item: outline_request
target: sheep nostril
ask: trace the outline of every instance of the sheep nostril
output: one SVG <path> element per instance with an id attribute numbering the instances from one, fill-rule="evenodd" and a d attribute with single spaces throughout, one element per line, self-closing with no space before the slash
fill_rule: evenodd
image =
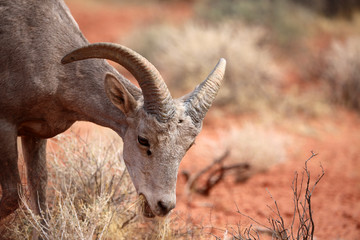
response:
<path id="1" fill-rule="evenodd" d="M 166 212 L 167 211 L 167 207 L 162 201 L 158 201 L 158 206 L 162 212 Z"/>
<path id="2" fill-rule="evenodd" d="M 174 208 L 174 205 L 170 203 L 168 204 L 162 201 L 158 201 L 158 203 L 157 204 L 162 214 L 166 215 L 169 212 Z"/>

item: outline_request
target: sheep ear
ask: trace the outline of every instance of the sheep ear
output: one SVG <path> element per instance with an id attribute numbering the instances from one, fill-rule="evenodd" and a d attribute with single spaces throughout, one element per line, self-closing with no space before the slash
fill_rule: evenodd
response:
<path id="1" fill-rule="evenodd" d="M 124 86 L 115 76 L 109 73 L 107 73 L 105 79 L 105 90 L 108 97 L 114 105 L 118 108 L 126 115 L 128 115 L 132 113 L 135 109 L 137 105 L 137 103 L 135 99 Z"/>

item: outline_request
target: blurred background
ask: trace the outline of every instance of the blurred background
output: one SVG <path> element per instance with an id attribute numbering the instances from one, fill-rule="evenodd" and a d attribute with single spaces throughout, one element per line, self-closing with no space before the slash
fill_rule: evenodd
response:
<path id="1" fill-rule="evenodd" d="M 316 239 L 360 239 L 360 13 L 360 1 L 348 0 L 180 0 L 66 0 L 67 5 L 85 36 L 91 42 L 113 42 L 128 46 L 149 59 L 160 70 L 174 98 L 179 97 L 190 91 L 206 77 L 221 57 L 228 61 L 223 85 L 213 106 L 205 118 L 203 130 L 181 164 L 178 178 L 177 195 L 177 206 L 170 218 L 172 233 L 153 236 L 149 235 L 147 230 L 137 232 L 143 234 L 135 237 L 135 233 L 125 233 L 137 239 L 229 239 L 239 235 L 251 225 L 262 234 L 262 224 L 268 226 L 270 217 L 276 215 L 274 199 L 287 228 L 291 226 L 294 213 L 294 193 L 292 188 L 295 172 L 299 172 L 299 183 L 306 159 L 317 153 L 306 165 L 311 175 L 310 185 L 314 185 L 323 168 L 326 174 L 316 186 L 311 199 Z M 74 126 L 71 130 L 84 135 L 96 132 L 107 135 L 113 134 L 92 124 L 82 123 Z M 132 76 L 121 67 L 114 65 L 120 72 L 133 81 Z M 209 165 L 216 170 L 197 174 Z M 113 225 L 118 229 L 126 228 L 132 224 L 128 224 Z M 200 190 L 210 182 L 216 183 L 205 191 Z M 261 239 L 272 238 L 264 230 Z M 223 167 L 218 175 L 217 166 Z M 195 183 L 194 176 L 199 176 Z"/>
<path id="2" fill-rule="evenodd" d="M 360 118 L 360 1 L 352 0 L 341 1 L 329 0 L 166 0 L 67 0 L 67 4 L 84 34 L 90 42 L 110 41 L 125 45 L 144 55 L 159 69 L 174 97 L 178 97 L 190 91 L 206 77 L 221 56 L 228 61 L 224 83 L 212 108 L 205 119 L 203 130 L 196 143 L 182 162 L 179 177 L 176 215 L 221 237 L 226 229 L 230 231 L 231 226 L 248 226 L 252 222 L 237 212 L 237 207 L 243 213 L 266 225 L 268 216 L 272 214 L 267 205 L 272 205 L 273 201 L 267 191 L 276 199 L 284 219 L 291 223 L 293 212 L 293 195 L 291 187 L 295 171 L 301 173 L 305 161 L 313 151 L 319 154 L 308 164 L 314 182 L 321 170 L 320 163 L 325 171 L 325 176 L 315 190 L 312 200 L 317 239 L 360 239 Z M 228 149 L 229 153 L 223 164 L 247 163 L 251 168 L 247 171 L 229 171 L 207 196 L 192 193 L 190 198 L 185 192 L 186 175 L 193 175 L 223 155 Z M 115 66 L 128 78 L 133 78 L 119 66 Z"/>

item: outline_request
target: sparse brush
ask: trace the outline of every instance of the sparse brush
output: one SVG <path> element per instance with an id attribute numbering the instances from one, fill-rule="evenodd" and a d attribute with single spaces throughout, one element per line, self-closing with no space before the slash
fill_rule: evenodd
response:
<path id="1" fill-rule="evenodd" d="M 181 222 L 171 216 L 166 219 L 159 219 L 147 220 L 143 218 L 141 213 L 142 199 L 138 198 L 121 158 L 122 154 L 121 143 L 116 141 L 111 138 L 103 141 L 99 138 L 90 140 L 85 140 L 74 134 L 68 135 L 64 134 L 56 138 L 54 148 L 48 157 L 49 178 L 48 201 L 48 207 L 46 212 L 42 214 L 43 218 L 33 213 L 28 204 L 27 193 L 21 193 L 22 207 L 15 214 L 13 221 L 9 222 L 1 232 L 6 239 L 28 239 L 36 235 L 44 239 L 67 239 L 71 240 L 88 239 L 181 239 L 183 227 L 172 229 L 172 224 Z"/>
<path id="2" fill-rule="evenodd" d="M 23 206 L 20 210 L 18 224 L 21 224 L 21 228 L 13 224 L 11 236 L 16 239 L 20 236 L 27 239 L 31 231 L 35 231 L 43 239 L 90 239 L 94 238 L 101 239 L 113 234 L 112 231 L 116 231 L 117 236 L 124 236 L 129 229 L 124 226 L 120 228 L 122 224 L 135 216 L 135 207 L 130 208 L 133 204 L 136 195 L 121 159 L 121 144 L 110 143 L 98 141 L 88 142 L 75 135 L 61 135 L 54 141 L 58 141 L 53 152 L 48 157 L 49 179 L 48 202 L 48 210 L 42 214 L 43 218 L 34 214 L 31 210 L 25 195 L 21 198 Z M 115 223 L 116 228 L 112 227 Z"/>
<path id="3" fill-rule="evenodd" d="M 196 15 L 201 19 L 215 23 L 230 20 L 240 20 L 246 22 L 247 24 L 261 26 L 270 30 L 270 38 L 287 51 L 293 51 L 293 49 L 288 47 L 297 43 L 313 29 L 315 14 L 310 10 L 305 8 L 294 1 L 284 0 L 263 1 L 243 0 L 239 1 L 227 0 L 217 1 L 219 0 L 206 0 L 200 1 L 196 4 Z"/>
<path id="4" fill-rule="evenodd" d="M 175 97 L 178 97 L 193 90 L 194 86 L 207 77 L 211 69 L 222 56 L 227 60 L 227 65 L 223 83 L 214 104 L 234 113 L 256 113 L 260 114 L 271 113 L 289 116 L 293 116 L 299 113 L 309 116 L 316 116 L 329 112 L 328 103 L 322 99 L 322 93 L 315 92 L 283 91 L 284 70 L 277 65 L 277 61 L 274 57 L 266 40 L 268 33 L 261 27 L 250 27 L 239 22 L 226 22 L 215 25 L 207 25 L 191 22 L 181 27 L 173 27 L 165 25 L 158 25 L 137 31 L 122 43 L 129 46 L 148 58 L 161 72 Z"/>
<path id="5" fill-rule="evenodd" d="M 268 217 L 268 225 L 264 225 L 253 218 L 241 212 L 238 207 L 237 211 L 239 214 L 248 218 L 253 222 L 259 226 L 252 229 L 252 226 L 242 231 L 236 230 L 229 233 L 236 239 L 257 240 L 261 239 L 262 234 L 270 235 L 272 239 L 281 240 L 311 240 L 315 239 L 315 223 L 313 217 L 314 213 L 312 209 L 312 196 L 318 184 L 326 173 L 320 164 L 321 172 L 312 185 L 310 184 L 311 180 L 311 175 L 308 166 L 308 162 L 318 154 L 311 152 L 311 156 L 305 161 L 305 165 L 300 182 L 298 173 L 296 172 L 292 183 L 293 199 L 294 206 L 292 220 L 290 224 L 287 225 L 279 209 L 279 206 L 276 200 L 268 190 L 268 192 L 274 203 L 274 207 L 268 206 L 271 211 L 273 216 Z"/>
<path id="6" fill-rule="evenodd" d="M 343 104 L 360 112 L 360 97 L 359 99 L 360 91 L 360 37 L 351 37 L 344 42 L 338 41 L 333 42 L 329 51 L 326 56 L 326 65 L 323 76 L 331 88 L 330 98 L 341 104 Z"/>
<path id="7" fill-rule="evenodd" d="M 102 239 L 107 232 L 107 228 L 110 223 L 114 213 L 108 209 L 109 206 L 110 196 L 100 196 L 90 205 L 86 205 L 79 203 L 75 200 L 76 196 L 68 194 L 63 196 L 60 190 L 57 195 L 56 205 L 51 208 L 46 212 L 47 218 L 43 218 L 33 213 L 27 203 L 27 199 L 24 197 L 21 198 L 24 208 L 20 216 L 27 220 L 27 229 L 31 229 L 39 234 L 42 239 L 92 239 L 95 235 L 97 239 Z M 20 232 L 21 235 L 26 236 L 27 232 L 23 233 Z"/>
<path id="8" fill-rule="evenodd" d="M 287 153 L 286 149 L 289 138 L 270 127 L 256 125 L 248 123 L 241 129 L 233 129 L 230 134 L 228 141 L 229 149 L 231 149 L 230 162 L 235 163 L 247 163 L 250 167 L 248 171 L 235 172 L 236 180 L 240 181 L 244 180 L 251 175 L 257 172 L 265 171 L 274 165 L 285 161 Z"/>
<path id="9" fill-rule="evenodd" d="M 265 171 L 274 165 L 286 161 L 286 144 L 289 140 L 288 136 L 283 135 L 271 128 L 262 126 L 258 126 L 251 124 L 246 124 L 242 130 L 232 129 L 227 138 L 227 150 L 218 158 L 214 159 L 212 163 L 206 166 L 196 173 L 192 174 L 185 170 L 181 173 L 186 177 L 187 181 L 185 188 L 185 192 L 188 197 L 193 192 L 206 196 L 209 196 L 211 190 L 227 176 L 230 174 L 234 175 L 236 182 L 244 181 L 256 173 Z"/>
<path id="10" fill-rule="evenodd" d="M 209 26 L 193 23 L 189 23 L 181 28 L 177 28 L 166 26 L 155 27 L 142 30 L 130 37 L 127 41 L 132 47 L 149 58 L 165 77 L 170 88 L 176 91 L 178 95 L 191 91 L 201 80 L 206 78 L 212 68 L 222 56 L 228 61 L 223 85 L 214 104 L 231 106 L 234 111 L 257 111 L 265 107 L 274 106 L 278 100 L 281 72 L 267 47 L 262 44 L 265 37 L 265 32 L 262 28 L 249 27 L 240 23 L 226 23 L 215 26 Z"/>

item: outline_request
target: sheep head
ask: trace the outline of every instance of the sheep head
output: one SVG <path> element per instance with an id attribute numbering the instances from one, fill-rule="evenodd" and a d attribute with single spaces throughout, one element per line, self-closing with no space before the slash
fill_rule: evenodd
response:
<path id="1" fill-rule="evenodd" d="M 226 61 L 221 58 L 212 72 L 194 91 L 178 99 L 173 99 L 166 85 L 157 69 L 146 59 L 132 50 L 121 45 L 106 43 L 96 43 L 75 50 L 64 57 L 62 63 L 69 63 L 75 61 L 92 58 L 108 59 L 118 63 L 127 69 L 135 78 L 138 82 L 142 91 L 142 97 L 133 96 L 114 75 L 107 73 L 105 77 L 105 90 L 112 103 L 123 112 L 126 117 L 127 127 L 123 136 L 124 148 L 123 152 L 124 160 L 134 185 L 139 195 L 143 195 L 145 199 L 144 215 L 148 217 L 164 216 L 175 207 L 176 199 L 176 182 L 179 163 L 187 151 L 192 145 L 201 129 L 203 118 L 210 107 L 218 92 L 225 71 Z"/>

